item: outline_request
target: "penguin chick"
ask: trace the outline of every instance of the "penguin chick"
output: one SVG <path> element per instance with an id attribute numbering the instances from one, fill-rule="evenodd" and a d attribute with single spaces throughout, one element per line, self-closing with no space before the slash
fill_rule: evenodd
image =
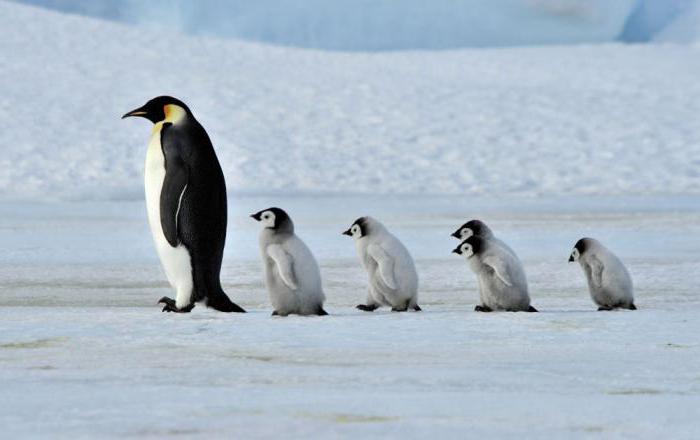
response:
<path id="1" fill-rule="evenodd" d="M 595 239 L 589 238 L 581 238 L 575 245 L 568 262 L 578 261 L 582 268 L 587 280 L 591 299 L 599 306 L 598 311 L 606 311 L 621 308 L 636 310 L 633 297 L 633 286 L 631 278 L 626 268 L 619 258 Z"/>
<path id="2" fill-rule="evenodd" d="M 464 224 L 454 232 L 450 235 L 453 237 L 463 241 L 472 236 L 480 237 L 488 240 L 494 238 L 494 235 L 491 229 L 482 221 L 477 219 L 474 219 L 469 221 Z"/>
<path id="3" fill-rule="evenodd" d="M 526 277 L 523 268 L 518 259 L 498 246 L 494 245 L 484 238 L 472 235 L 455 248 L 452 252 L 466 257 L 472 271 L 476 274 L 479 282 L 481 304 L 475 307 L 476 311 L 488 312 L 497 310 L 508 311 L 517 311 L 538 312 L 535 308 L 531 306 Z"/>
<path id="4" fill-rule="evenodd" d="M 364 311 L 371 312 L 383 305 L 392 307 L 392 311 L 403 312 L 410 308 L 415 311 L 421 310 L 417 303 L 418 285 L 418 277 L 413 259 L 405 246 L 376 219 L 367 216 L 358 219 L 342 234 L 350 236 L 355 240 L 356 248 L 362 264 L 368 275 L 369 282 L 367 303 L 358 305 L 357 308 Z"/>
<path id="5" fill-rule="evenodd" d="M 518 258 L 514 251 L 504 242 L 496 237 L 490 228 L 483 222 L 477 219 L 474 219 L 467 222 L 450 235 L 460 240 L 461 242 L 472 236 L 476 236 L 484 239 L 492 243 L 500 246 L 516 258 Z"/>
<path id="6" fill-rule="evenodd" d="M 322 306 L 325 300 L 319 267 L 312 253 L 302 240 L 295 235 L 293 222 L 286 212 L 279 208 L 273 207 L 255 213 L 250 216 L 264 226 L 259 237 L 260 249 L 265 269 L 265 281 L 273 308 L 272 316 L 286 316 L 290 314 L 307 315 L 328 315 Z"/>

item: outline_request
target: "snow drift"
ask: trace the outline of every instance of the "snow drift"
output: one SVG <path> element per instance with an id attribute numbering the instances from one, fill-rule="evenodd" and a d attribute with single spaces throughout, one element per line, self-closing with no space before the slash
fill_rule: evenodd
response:
<path id="1" fill-rule="evenodd" d="M 186 101 L 212 137 L 232 192 L 336 193 L 577 194 L 698 193 L 700 82 L 700 58 L 695 47 L 643 45 L 629 46 L 614 45 L 366 54 L 321 52 L 232 41 L 190 37 L 62 14 L 0 1 L 0 119 L 6 123 L 0 133 L 0 197 L 6 199 L 142 198 L 142 168 L 150 127 L 145 121 L 120 121 L 120 115 L 159 94 L 172 94 Z"/>

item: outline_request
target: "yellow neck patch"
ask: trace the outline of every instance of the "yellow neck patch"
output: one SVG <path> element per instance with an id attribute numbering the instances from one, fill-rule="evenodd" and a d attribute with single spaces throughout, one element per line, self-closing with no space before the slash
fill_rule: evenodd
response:
<path id="1" fill-rule="evenodd" d="M 164 106 L 165 118 L 163 122 L 169 122 L 173 124 L 176 124 L 186 116 L 186 112 L 184 108 L 174 104 L 168 104 Z"/>

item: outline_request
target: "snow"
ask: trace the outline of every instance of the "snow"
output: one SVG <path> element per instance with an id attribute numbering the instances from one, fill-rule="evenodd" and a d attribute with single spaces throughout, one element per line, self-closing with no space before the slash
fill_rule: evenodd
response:
<path id="1" fill-rule="evenodd" d="M 123 120 L 118 117 L 156 95 L 173 94 L 187 102 L 212 137 L 232 192 L 245 194 L 382 193 L 416 193 L 480 195 L 647 194 L 697 194 L 700 127 L 695 121 L 700 111 L 700 59 L 697 47 L 674 45 L 602 45 L 362 54 L 322 52 L 193 37 L 135 28 L 0 1 L 0 84 L 12 84 L 0 96 L 0 118 L 18 128 L 1 131 L 0 199 L 96 200 L 141 199 L 144 153 L 150 131 L 147 121 Z"/>
<path id="2" fill-rule="evenodd" d="M 459 47 L 547 44 L 590 43 L 615 40 L 620 33 L 637 0 L 494 0 L 487 1 L 419 0 L 297 0 L 290 2 L 275 0 L 227 0 L 201 0 L 194 2 L 187 0 L 103 0 L 99 2 L 83 0 L 22 0 L 22 2 L 79 14 L 91 15 L 124 22 L 176 30 L 183 33 L 231 38 L 302 47 L 352 51 L 418 49 L 439 49 Z"/>
<path id="3" fill-rule="evenodd" d="M 7 438 L 36 437 L 226 437 L 263 438 L 283 432 L 288 438 L 329 437 L 393 437 L 586 438 L 599 436 L 633 438 L 697 438 L 700 412 L 700 361 L 697 250 L 700 245 L 700 201 L 695 197 L 664 198 L 476 199 L 458 197 L 240 196 L 231 199 L 232 212 L 223 273 L 224 289 L 251 313 L 229 316 L 198 307 L 190 315 L 164 315 L 154 301 L 171 292 L 158 265 L 141 202 L 0 203 L 0 240 L 10 251 L 0 254 L 0 423 Z M 246 215 L 274 203 L 286 208 L 295 220 L 297 231 L 319 259 L 331 317 L 271 318 L 256 241 L 258 225 Z M 350 239 L 339 234 L 359 215 L 367 211 L 383 221 L 413 252 L 421 279 L 421 313 L 395 314 L 385 309 L 368 315 L 352 308 L 364 298 L 366 280 Z M 476 281 L 463 260 L 450 254 L 452 229 L 470 216 L 482 218 L 522 256 L 538 314 L 478 314 L 471 311 L 476 301 Z M 638 312 L 595 312 L 579 267 L 566 261 L 574 242 L 583 235 L 596 236 L 623 258 L 635 281 Z"/>

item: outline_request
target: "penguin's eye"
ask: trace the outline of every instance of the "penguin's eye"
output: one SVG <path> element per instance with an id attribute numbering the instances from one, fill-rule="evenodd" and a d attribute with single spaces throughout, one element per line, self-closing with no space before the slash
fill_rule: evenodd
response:
<path id="1" fill-rule="evenodd" d="M 265 214 L 264 213 L 263 218 L 267 220 L 270 217 L 269 214 Z"/>

